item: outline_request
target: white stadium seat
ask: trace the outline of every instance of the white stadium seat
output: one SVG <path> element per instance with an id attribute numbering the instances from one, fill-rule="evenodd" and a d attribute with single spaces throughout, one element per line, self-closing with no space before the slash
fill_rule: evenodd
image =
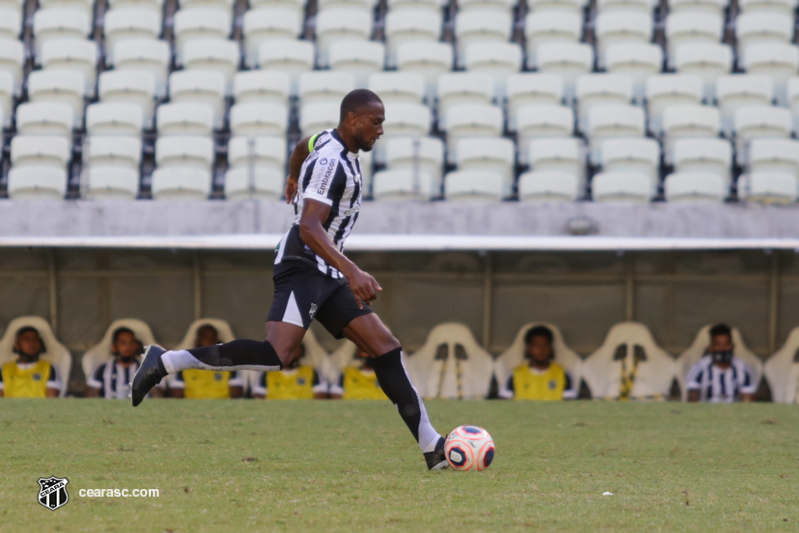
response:
<path id="1" fill-rule="evenodd" d="M 244 45 L 246 64 L 251 68 L 258 64 L 258 53 L 261 43 L 277 40 L 290 40 L 295 39 L 300 35 L 303 28 L 303 18 L 295 9 L 265 9 L 248 10 L 244 15 L 243 22 Z"/>
<path id="2" fill-rule="evenodd" d="M 285 182 L 285 173 L 276 169 L 265 167 L 256 167 L 252 168 L 242 167 L 240 168 L 232 168 L 226 172 L 224 188 L 226 199 L 230 201 L 259 199 L 278 200 L 283 198 Z"/>
<path id="3" fill-rule="evenodd" d="M 598 62 L 600 67 L 605 65 L 605 54 L 608 46 L 621 43 L 628 44 L 647 44 L 651 42 L 653 34 L 653 27 L 651 15 L 642 13 L 623 11 L 611 11 L 609 12 L 600 12 L 596 18 L 595 32 L 597 43 L 597 50 Z"/>
<path id="4" fill-rule="evenodd" d="M 81 179 L 81 184 L 85 191 L 85 198 L 96 200 L 134 200 L 138 194 L 139 182 L 139 170 L 114 167 L 92 166 L 84 168 Z"/>
<path id="5" fill-rule="evenodd" d="M 646 82 L 646 98 L 649 121 L 648 131 L 656 135 L 660 134 L 662 127 L 662 116 L 665 109 L 675 105 L 701 105 L 703 93 L 703 84 L 701 78 L 694 75 L 672 74 L 650 76 Z"/>
<path id="6" fill-rule="evenodd" d="M 738 162 L 742 165 L 746 148 L 751 140 L 757 138 L 790 138 L 792 130 L 792 119 L 790 111 L 786 109 L 768 106 L 742 107 L 735 112 L 734 121 L 734 129 L 736 141 L 736 155 Z"/>
<path id="7" fill-rule="evenodd" d="M 163 13 L 164 7 L 164 0 L 109 0 L 108 2 L 109 12 L 113 10 L 119 11 L 127 9 L 138 9 L 149 10 L 155 13 L 159 16 L 159 26 L 160 24 L 160 18 Z"/>
<path id="8" fill-rule="evenodd" d="M 598 105 L 618 104 L 625 105 L 630 104 L 632 97 L 632 81 L 628 76 L 613 74 L 603 74 L 587 74 L 578 77 L 575 85 L 577 108 L 578 123 L 581 131 L 586 131 L 589 110 Z"/>
<path id="9" fill-rule="evenodd" d="M 427 101 L 432 103 L 436 95 L 438 77 L 454 69 L 454 54 L 452 44 L 440 42 L 435 43 L 417 42 L 406 42 L 397 47 L 397 69 L 404 72 L 411 72 L 420 74 L 425 77 L 426 95 Z"/>
<path id="10" fill-rule="evenodd" d="M 465 67 L 466 50 L 469 45 L 477 43 L 496 42 L 509 42 L 512 25 L 512 17 L 510 13 L 503 13 L 490 10 L 477 10 L 458 13 L 455 18 L 455 30 L 458 66 Z"/>
<path id="11" fill-rule="evenodd" d="M 717 138 L 689 138 L 676 140 L 673 145 L 673 162 L 676 173 L 708 173 L 720 175 L 726 184 L 730 184 L 732 164 L 732 146 L 729 140 Z"/>
<path id="12" fill-rule="evenodd" d="M 345 72 L 352 74 L 356 88 L 366 88 L 370 74 L 384 71 L 385 57 L 385 48 L 382 43 L 371 41 L 362 42 L 358 41 L 338 41 L 330 44 L 328 52 L 328 60 L 330 69 L 334 71 Z"/>
<path id="13" fill-rule="evenodd" d="M 98 84 L 98 91 L 101 103 L 121 103 L 135 105 L 141 110 L 144 128 L 148 129 L 152 127 L 155 92 L 155 77 L 148 72 L 122 71 L 111 70 L 100 74 Z"/>
<path id="14" fill-rule="evenodd" d="M 66 104 L 56 103 L 25 103 L 18 106 L 16 112 L 16 118 L 17 134 L 46 135 L 60 135 L 70 138 L 74 127 L 74 116 L 72 108 Z"/>
<path id="15" fill-rule="evenodd" d="M 301 73 L 313 70 L 315 51 L 314 44 L 309 41 L 289 40 L 266 42 L 259 47 L 258 56 L 259 67 L 263 70 L 284 72 L 290 76 L 290 87 L 291 95 L 297 95 L 297 80 Z"/>
<path id="16" fill-rule="evenodd" d="M 504 121 L 501 108 L 488 105 L 460 105 L 448 108 L 446 121 L 447 127 L 447 154 L 449 162 L 454 163 L 457 159 L 457 144 L 460 139 L 471 137 L 499 137 L 502 133 Z"/>
<path id="17" fill-rule="evenodd" d="M 304 72 L 299 76 L 298 87 L 298 94 L 300 106 L 315 103 L 340 103 L 344 96 L 355 88 L 355 81 L 353 75 L 347 72 L 321 71 Z"/>
<path id="18" fill-rule="evenodd" d="M 643 14 L 651 16 L 654 5 L 653 0 L 597 0 L 597 11 L 602 13 L 611 11 L 632 12 L 639 12 Z"/>
<path id="19" fill-rule="evenodd" d="M 786 93 L 785 104 L 791 109 L 794 122 L 794 130 L 799 132 L 799 76 L 793 76 L 788 79 L 786 83 Z"/>
<path id="20" fill-rule="evenodd" d="M 34 48 L 37 65 L 40 61 L 42 47 L 46 41 L 56 39 L 75 39 L 82 40 L 87 38 L 92 28 L 90 15 L 84 12 L 70 9 L 40 9 L 34 13 L 33 20 Z"/>
<path id="21" fill-rule="evenodd" d="M 439 193 L 442 177 L 442 170 L 444 163 L 444 145 L 440 138 L 432 137 L 418 137 L 414 138 L 404 137 L 386 139 L 385 148 L 385 161 L 388 170 L 412 170 L 416 169 L 427 174 L 432 181 L 436 197 Z"/>
<path id="22" fill-rule="evenodd" d="M 783 106 L 788 104 L 786 91 L 788 79 L 796 75 L 799 70 L 799 49 L 796 45 L 780 43 L 756 43 L 748 46 L 743 57 L 744 70 L 750 74 L 765 75 L 773 80 L 775 98 L 778 105 Z"/>
<path id="23" fill-rule="evenodd" d="M 625 75 L 631 78 L 633 89 L 633 98 L 640 106 L 644 100 L 647 79 L 660 73 L 663 60 L 663 54 L 660 46 L 655 44 L 625 43 L 610 45 L 607 49 L 605 56 L 605 64 L 607 72 L 612 74 Z"/>
<path id="24" fill-rule="evenodd" d="M 177 65 L 184 64 L 183 54 L 186 44 L 195 40 L 206 40 L 225 41 L 231 33 L 231 15 L 214 9 L 193 9 L 189 10 L 178 10 L 174 17 L 174 47 Z"/>
<path id="25" fill-rule="evenodd" d="M 450 107 L 460 105 L 492 105 L 494 98 L 494 92 L 495 88 L 493 80 L 487 73 L 453 72 L 440 75 L 438 79 L 437 97 L 438 101 L 438 124 L 440 129 L 446 130 L 446 118 Z"/>
<path id="26" fill-rule="evenodd" d="M 8 72 L 12 77 L 15 97 L 21 94 L 23 78 L 23 67 L 25 60 L 25 51 L 23 43 L 17 40 L 5 39 L 0 39 L 0 72 Z"/>
<path id="27" fill-rule="evenodd" d="M 29 101 L 33 103 L 59 103 L 68 105 L 72 109 L 73 117 L 73 127 L 77 128 L 82 125 L 84 108 L 85 84 L 83 75 L 76 72 L 60 70 L 40 70 L 31 72 L 28 77 L 28 91 Z"/>
<path id="28" fill-rule="evenodd" d="M 183 52 L 183 64 L 186 70 L 211 71 L 220 72 L 225 76 L 226 84 L 226 94 L 232 95 L 233 89 L 233 77 L 238 70 L 239 62 L 239 46 L 237 42 L 232 41 L 197 39 L 187 43 Z"/>
<path id="29" fill-rule="evenodd" d="M 299 125 L 301 137 L 317 134 L 334 127 L 338 126 L 340 115 L 340 104 L 336 103 L 323 102 L 304 105 L 300 109 Z"/>
<path id="30" fill-rule="evenodd" d="M 85 94 L 93 98 L 95 93 L 98 50 L 95 41 L 72 39 L 54 39 L 46 42 L 42 47 L 41 63 L 44 69 L 56 70 L 55 69 L 71 71 L 79 73 L 84 77 L 85 87 Z"/>
<path id="31" fill-rule="evenodd" d="M 156 123 L 159 136 L 164 136 L 168 135 L 210 137 L 213 129 L 213 110 L 209 105 L 192 103 L 170 103 L 160 105 L 156 112 Z"/>
<path id="32" fill-rule="evenodd" d="M 736 26 L 735 31 L 739 54 L 744 57 L 748 46 L 757 43 L 790 43 L 794 35 L 794 22 L 793 17 L 787 17 L 779 13 L 750 12 L 737 15 L 735 22 Z"/>
<path id="33" fill-rule="evenodd" d="M 306 0 L 251 0 L 249 3 L 249 8 L 253 10 L 256 9 L 272 9 L 274 8 L 289 9 L 295 10 L 302 18 L 305 13 L 305 8 Z"/>
<path id="34" fill-rule="evenodd" d="M 717 138 L 720 130 L 720 115 L 718 109 L 714 107 L 697 105 L 676 105 L 665 109 L 663 115 L 663 125 L 662 132 L 664 144 L 664 154 L 667 165 L 673 161 L 673 143 L 679 139 Z"/>
<path id="35" fill-rule="evenodd" d="M 598 105 L 589 110 L 586 134 L 589 140 L 589 157 L 593 164 L 600 162 L 602 142 L 609 138 L 622 137 L 626 138 L 643 137 L 645 133 L 645 116 L 642 108 L 630 105 L 611 104 L 613 105 Z"/>
<path id="36" fill-rule="evenodd" d="M 723 202 L 728 193 L 728 186 L 720 175 L 709 173 L 673 173 L 666 177 L 664 183 L 664 194 L 667 201 L 671 202 L 680 201 Z"/>
<path id="37" fill-rule="evenodd" d="M 421 170 L 415 173 L 413 169 L 391 169 L 375 173 L 373 180 L 373 198 L 377 201 L 405 201 L 409 200 L 424 201 L 439 195 L 440 183 L 436 186 L 429 174 Z"/>
<path id="38" fill-rule="evenodd" d="M 704 92 L 704 99 L 708 102 L 712 102 L 714 96 L 716 79 L 731 72 L 732 66 L 732 51 L 729 45 L 705 43 L 703 44 L 690 44 L 677 47 L 674 56 L 674 63 L 676 72 L 682 74 L 690 74 L 699 76 L 703 80 Z"/>
<path id="39" fill-rule="evenodd" d="M 742 177 L 738 189 L 739 197 L 747 201 L 769 204 L 791 204 L 796 202 L 799 197 L 799 178 L 791 174 L 768 172 L 753 172 Z"/>
<path id="40" fill-rule="evenodd" d="M 541 138 L 532 140 L 525 145 L 520 146 L 519 160 L 529 163 L 530 170 L 537 172 L 568 174 L 575 176 L 581 185 L 585 183 L 586 156 L 586 147 L 582 139 L 574 138 Z M 522 160 L 522 152 L 526 153 Z"/>
<path id="41" fill-rule="evenodd" d="M 63 170 L 67 168 L 67 164 L 71 157 L 71 143 L 67 138 L 60 136 L 16 135 L 11 141 L 11 164 L 14 169 L 27 166 L 50 167 Z"/>
<path id="42" fill-rule="evenodd" d="M 724 19 L 721 15 L 698 12 L 682 12 L 670 14 L 666 20 L 666 35 L 668 46 L 667 48 L 670 66 L 674 66 L 673 59 L 677 49 L 680 45 L 713 44 L 721 42 Z"/>
<path id="43" fill-rule="evenodd" d="M 668 5 L 669 13 L 682 13 L 686 12 L 693 13 L 706 13 L 719 16 L 723 16 L 725 7 L 729 4 L 729 0 L 668 0 Z"/>
<path id="44" fill-rule="evenodd" d="M 559 75 L 563 82 L 563 92 L 566 103 L 570 105 L 574 98 L 576 78 L 580 75 L 590 73 L 593 67 L 594 61 L 593 47 L 585 43 L 545 43 L 538 46 L 537 54 L 538 72 Z"/>
<path id="45" fill-rule="evenodd" d="M 0 71 L 0 128 L 8 128 L 11 122 L 14 91 L 14 77 L 9 73 L 4 71 Z"/>
<path id="46" fill-rule="evenodd" d="M 155 83 L 155 96 L 165 98 L 167 90 L 167 76 L 171 56 L 169 44 L 165 41 L 144 39 L 123 40 L 115 44 L 114 51 L 114 66 L 117 71 L 146 72 L 153 76 Z"/>
<path id="47" fill-rule="evenodd" d="M 88 141 L 84 143 L 85 156 L 84 163 L 91 168 L 114 168 L 135 170 L 138 178 L 139 167 L 142 155 L 142 138 L 131 136 L 116 136 L 94 135 L 88 137 Z"/>
<path id="48" fill-rule="evenodd" d="M 619 138 L 602 141 L 600 161 L 603 172 L 631 172 L 648 175 L 652 186 L 652 196 L 656 194 L 659 180 L 660 150 L 658 143 L 654 139 L 640 138 Z"/>
<path id="49" fill-rule="evenodd" d="M 197 103 L 211 106 L 214 114 L 214 129 L 221 129 L 224 124 L 226 80 L 223 74 L 211 71 L 191 70 L 173 72 L 169 78 L 169 93 L 170 101 L 174 103 Z"/>
<path id="50" fill-rule="evenodd" d="M 592 179 L 592 197 L 595 202 L 649 202 L 652 195 L 652 189 L 649 177 L 645 174 L 626 172 L 605 172 L 594 175 Z"/>
<path id="51" fill-rule="evenodd" d="M 793 18 L 797 3 L 793 0 L 738 0 L 738 8 L 741 13 L 775 13 L 791 19 Z"/>
<path id="52" fill-rule="evenodd" d="M 277 104 L 257 103 L 243 103 L 233 105 L 230 110 L 230 128 L 233 135 L 256 135 L 285 136 L 288 126 L 288 108 Z"/>
<path id="53" fill-rule="evenodd" d="M 367 42 L 372 32 L 372 14 L 363 11 L 348 9 L 331 9 L 321 11 L 316 18 L 316 31 L 317 63 L 319 67 L 328 67 L 328 55 L 331 44 L 338 41 L 356 41 Z"/>
<path id="54" fill-rule="evenodd" d="M 519 201 L 576 201 L 582 194 L 582 185 L 580 179 L 573 174 L 564 172 L 542 171 L 533 171 L 522 174 L 519 178 L 518 193 Z"/>
<path id="55" fill-rule="evenodd" d="M 474 137 L 458 140 L 456 151 L 457 155 L 456 162 L 457 170 L 499 174 L 502 178 L 503 190 L 503 199 L 512 196 L 514 182 L 515 146 L 512 140 L 506 138 L 488 137 L 490 138 Z"/>
<path id="56" fill-rule="evenodd" d="M 521 47 L 517 43 L 499 42 L 475 43 L 467 46 L 465 56 L 465 65 L 467 72 L 482 73 L 490 75 L 494 82 L 494 93 L 500 101 L 504 99 L 506 86 L 508 77 L 521 71 L 523 59 Z"/>
<path id="57" fill-rule="evenodd" d="M 420 11 L 410 10 L 390 11 L 386 14 L 385 25 L 385 32 L 387 52 L 387 67 L 396 67 L 396 52 L 400 44 L 407 42 L 434 42 L 438 41 L 441 33 L 442 21 L 440 10 L 434 14 L 424 10 Z"/>
<path id="58" fill-rule="evenodd" d="M 209 171 L 196 168 L 166 168 L 155 170 L 152 175 L 151 182 L 152 197 L 156 200 L 206 200 L 211 193 L 212 177 Z"/>
<path id="59" fill-rule="evenodd" d="M 582 15 L 577 13 L 553 11 L 530 12 L 525 19 L 525 29 L 527 60 L 528 69 L 537 67 L 536 56 L 538 46 L 543 43 L 566 42 L 578 42 L 582 36 L 583 28 Z"/>
<path id="60" fill-rule="evenodd" d="M 189 10 L 200 9 L 217 10 L 226 13 L 230 13 L 233 7 L 234 0 L 180 0 L 178 2 L 180 10 Z"/>
<path id="61" fill-rule="evenodd" d="M 516 117 L 516 125 L 519 147 L 528 146 L 532 139 L 556 138 L 571 137 L 574 132 L 574 113 L 570 107 L 544 105 L 540 106 L 529 106 L 521 108 Z M 520 163 L 527 163 L 525 150 L 520 150 Z"/>
<path id="62" fill-rule="evenodd" d="M 22 29 L 22 18 L 21 9 L 17 8 L 16 6 L 12 8 L 0 3 L 0 40 L 17 40 L 20 36 Z"/>
<path id="63" fill-rule="evenodd" d="M 268 168 L 284 173 L 286 164 L 287 152 L 287 143 L 284 136 L 235 136 L 229 141 L 228 150 L 228 162 L 231 168 L 247 168 L 251 167 Z"/>
<path id="64" fill-rule="evenodd" d="M 716 101 L 721 114 L 721 122 L 722 132 L 729 137 L 732 131 L 734 123 L 734 116 L 737 109 L 749 106 L 771 106 L 773 98 L 773 83 L 771 79 L 764 76 L 741 74 L 719 77 L 716 83 Z"/>
<path id="65" fill-rule="evenodd" d="M 116 43 L 129 39 L 146 39 L 157 40 L 161 33 L 161 14 L 149 9 L 129 9 L 113 9 L 105 13 L 103 29 L 105 36 L 105 47 L 106 55 L 110 56 L 108 63 L 113 64 L 113 54 Z"/>
<path id="66" fill-rule="evenodd" d="M 133 104 L 101 102 L 89 105 L 86 112 L 86 128 L 88 135 L 140 136 L 143 126 L 143 115 L 139 106 Z"/>
<path id="67" fill-rule="evenodd" d="M 60 200 L 65 197 L 67 186 L 67 169 L 58 169 L 51 166 L 24 166 L 19 168 L 12 168 L 8 174 L 7 190 L 9 198 L 13 200 Z"/>
<path id="68" fill-rule="evenodd" d="M 429 14 L 440 14 L 444 3 L 442 0 L 388 0 L 387 4 L 390 12 L 395 12 L 403 10 L 421 11 L 425 11 Z"/>
<path id="69" fill-rule="evenodd" d="M 495 10 L 504 13 L 510 13 L 515 5 L 518 3 L 517 0 L 458 0 L 458 8 L 460 12 L 475 10 L 483 11 L 490 10 Z"/>
<path id="70" fill-rule="evenodd" d="M 233 88 L 234 100 L 238 103 L 272 103 L 287 106 L 290 92 L 290 76 L 284 72 L 252 70 L 254 71 L 244 71 L 236 73 L 233 80 Z"/>
<path id="71" fill-rule="evenodd" d="M 799 177 L 799 141 L 788 139 L 755 138 L 750 142 L 748 152 L 746 164 L 751 173 L 779 173 L 788 174 L 795 177 Z"/>
<path id="72" fill-rule="evenodd" d="M 374 0 L 318 0 L 317 4 L 319 12 L 335 9 L 345 9 L 361 11 L 369 13 L 372 13 L 377 2 Z"/>
<path id="73" fill-rule="evenodd" d="M 447 174 L 444 179 L 444 195 L 446 200 L 451 201 L 500 201 L 503 197 L 503 179 L 499 174 L 479 171 L 455 171 Z"/>
<path id="74" fill-rule="evenodd" d="M 532 12 L 556 11 L 574 13 L 582 16 L 583 8 L 587 3 L 583 0 L 530 0 L 528 3 L 528 9 Z"/>
<path id="75" fill-rule="evenodd" d="M 563 98 L 563 82 L 559 76 L 554 74 L 528 73 L 522 73 L 509 76 L 507 81 L 506 90 L 508 127 L 509 131 L 516 131 L 516 117 L 520 108 L 536 105 L 546 105 L 561 106 Z"/>
<path id="76" fill-rule="evenodd" d="M 186 136 L 164 136 L 157 139 L 155 146 L 156 163 L 159 169 L 168 168 L 197 168 L 210 172 L 214 161 L 214 141 L 209 137 Z"/>
<path id="77" fill-rule="evenodd" d="M 389 138 L 406 137 L 423 137 L 428 135 L 431 128 L 432 116 L 429 108 L 421 104 L 414 104 L 398 103 L 391 105 L 385 105 L 385 120 L 382 125 L 384 133 L 381 139 L 376 142 L 373 152 L 378 162 L 384 161 L 385 151 L 385 144 Z"/>
<path id="78" fill-rule="evenodd" d="M 425 93 L 425 82 L 424 77 L 420 74 L 395 71 L 390 72 L 381 72 L 370 75 L 367 86 L 368 89 L 379 95 L 384 104 L 389 105 L 395 103 L 405 103 L 422 104 Z"/>

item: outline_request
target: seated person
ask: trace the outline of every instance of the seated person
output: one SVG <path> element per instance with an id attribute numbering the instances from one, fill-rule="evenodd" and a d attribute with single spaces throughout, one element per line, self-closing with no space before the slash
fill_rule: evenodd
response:
<path id="1" fill-rule="evenodd" d="M 140 356 L 143 352 L 143 345 L 135 336 L 134 332 L 126 327 L 120 327 L 113 332 L 111 350 L 114 361 L 101 364 L 87 381 L 85 392 L 85 397 L 90 398 L 102 397 L 108 399 L 128 399 L 130 392 L 130 383 L 140 363 Z M 163 386 L 160 384 L 151 390 L 151 397 L 163 397 Z"/>
<path id="2" fill-rule="evenodd" d="M 500 398 L 523 400 L 550 400 L 575 399 L 577 395 L 577 385 L 563 367 L 554 361 L 553 334 L 551 330 L 544 326 L 537 326 L 530 329 L 525 336 L 525 358 L 528 362 L 516 368 L 506 384 L 500 388 L 498 394 Z"/>
<path id="3" fill-rule="evenodd" d="M 58 398 L 60 391 L 60 383 L 54 366 L 38 358 L 46 349 L 38 331 L 34 327 L 26 326 L 18 330 L 15 337 L 14 352 L 17 356 L 16 360 L 3 364 L 0 368 L 0 397 L 15 398 Z"/>
<path id="4" fill-rule="evenodd" d="M 328 395 L 328 384 L 313 367 L 304 364 L 305 347 L 301 343 L 293 354 L 291 362 L 280 371 L 264 372 L 260 373 L 252 392 L 253 398 L 268 399 L 326 399 Z"/>
<path id="5" fill-rule="evenodd" d="M 366 399 L 385 400 L 387 397 L 380 386 L 378 382 L 371 364 L 372 360 L 367 354 L 359 349 L 356 351 L 355 358 L 352 365 L 344 368 L 337 384 L 330 387 L 330 399 Z"/>
<path id="6" fill-rule="evenodd" d="M 244 383 L 240 374 L 235 371 L 217 371 L 194 369 L 190 369 L 176 373 L 170 384 L 170 396 L 174 398 L 205 399 L 220 399 L 239 398 L 243 396 L 243 389 Z M 221 342 L 215 327 L 208 324 L 198 327 L 195 347 L 213 346 Z"/>
<path id="7" fill-rule="evenodd" d="M 749 367 L 741 360 L 733 356 L 734 347 L 731 330 L 726 324 L 719 324 L 710 329 L 710 344 L 704 356 L 689 370 L 687 378 L 688 402 L 695 402 L 727 403 L 742 400 L 748 402 L 753 401 L 757 386 L 753 379 L 753 375 Z"/>

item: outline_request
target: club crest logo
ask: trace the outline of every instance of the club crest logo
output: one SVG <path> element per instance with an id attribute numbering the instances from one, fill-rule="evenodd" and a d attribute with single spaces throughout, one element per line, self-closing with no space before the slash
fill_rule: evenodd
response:
<path id="1" fill-rule="evenodd" d="M 49 478 L 39 478 L 38 482 L 40 486 L 40 490 L 38 494 L 38 502 L 43 506 L 53 511 L 65 505 L 70 500 L 67 492 L 66 487 L 69 482 L 67 478 L 59 478 L 52 476 Z"/>
<path id="2" fill-rule="evenodd" d="M 313 303 L 312 303 L 310 307 L 309 316 L 312 321 L 317 311 L 317 304 Z"/>

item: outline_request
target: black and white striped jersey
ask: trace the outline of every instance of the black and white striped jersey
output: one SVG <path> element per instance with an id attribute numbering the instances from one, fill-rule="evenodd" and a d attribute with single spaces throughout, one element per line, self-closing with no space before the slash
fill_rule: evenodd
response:
<path id="1" fill-rule="evenodd" d="M 301 261 L 336 279 L 344 278 L 342 274 L 314 253 L 300 238 L 299 225 L 304 202 L 308 199 L 323 202 L 331 207 L 330 213 L 323 226 L 335 246 L 342 252 L 347 237 L 350 233 L 358 217 L 362 193 L 362 177 L 358 154 L 349 152 L 334 128 L 325 131 L 316 138 L 313 150 L 303 164 L 300 174 L 295 209 L 295 219 L 291 227 L 281 240 L 276 251 L 275 266 L 288 261 Z"/>
<path id="2" fill-rule="evenodd" d="M 690 370 L 687 377 L 687 387 L 689 391 L 697 389 L 700 393 L 700 402 L 725 403 L 739 400 L 741 394 L 755 394 L 757 387 L 752 372 L 746 364 L 740 359 L 733 357 L 730 366 L 724 370 L 713 364 L 711 355 L 704 355 Z"/>
<path id="3" fill-rule="evenodd" d="M 99 366 L 87 382 L 90 387 L 99 389 L 101 397 L 108 399 L 128 399 L 130 392 L 130 385 L 132 378 L 139 366 L 139 360 L 126 367 L 114 361 L 107 362 Z"/>

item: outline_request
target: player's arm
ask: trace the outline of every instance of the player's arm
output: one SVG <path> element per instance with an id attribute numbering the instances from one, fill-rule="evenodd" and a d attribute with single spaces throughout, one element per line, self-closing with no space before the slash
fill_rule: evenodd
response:
<path id="1" fill-rule="evenodd" d="M 285 193 L 286 203 L 291 204 L 298 190 L 298 182 L 299 176 L 303 163 L 310 153 L 309 143 L 311 138 L 310 136 L 300 140 L 293 150 L 289 160 L 289 173 L 286 184 Z"/>
<path id="2" fill-rule="evenodd" d="M 4 387 L 2 375 L 2 371 L 0 369 L 0 398 L 4 397 Z"/>
<path id="3" fill-rule="evenodd" d="M 58 398 L 60 394 L 60 384 L 58 376 L 55 370 L 55 367 L 51 366 L 49 375 L 48 380 L 46 386 L 46 398 Z M 66 383 L 63 385 L 66 386 Z"/>

